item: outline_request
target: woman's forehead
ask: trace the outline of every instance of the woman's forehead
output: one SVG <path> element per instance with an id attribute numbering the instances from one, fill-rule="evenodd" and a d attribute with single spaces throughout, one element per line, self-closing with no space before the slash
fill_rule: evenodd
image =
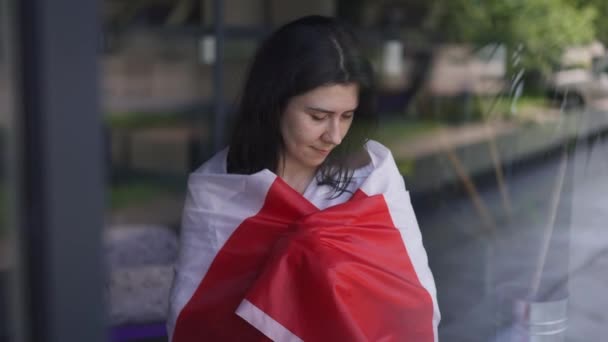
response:
<path id="1" fill-rule="evenodd" d="M 320 86 L 309 91 L 294 98 L 299 104 L 306 106 L 312 106 L 327 110 L 347 110 L 356 108 L 358 101 L 358 92 L 359 88 L 356 83 L 347 83 L 345 84 L 333 84 Z"/>

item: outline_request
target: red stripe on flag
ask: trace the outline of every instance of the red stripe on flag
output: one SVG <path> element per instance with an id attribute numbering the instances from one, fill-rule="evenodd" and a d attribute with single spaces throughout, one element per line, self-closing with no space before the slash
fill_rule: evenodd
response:
<path id="1" fill-rule="evenodd" d="M 246 297 L 249 301 L 300 338 L 307 341 L 433 341 L 433 303 L 430 295 L 421 284 L 413 267 L 399 231 L 394 227 L 384 196 L 378 195 L 369 197 L 359 190 L 348 202 L 305 217 L 298 223 L 296 232 L 290 238 L 281 241 L 271 260 Z"/>
<path id="2" fill-rule="evenodd" d="M 306 341 L 433 341 L 433 304 L 429 293 L 421 286 L 399 232 L 395 227 L 383 196 L 368 196 L 360 190 L 346 203 L 320 211 L 278 178 L 269 190 L 263 207 L 258 214 L 245 220 L 234 232 L 216 256 L 206 275 L 190 300 L 180 312 L 173 335 L 173 342 L 209 341 L 258 341 L 268 339 L 236 314 L 235 310 L 245 297 L 252 303 L 290 331 Z"/>
<path id="3" fill-rule="evenodd" d="M 301 217 L 318 209 L 277 177 L 268 192 L 264 205 L 258 214 L 245 220 L 233 233 L 215 257 L 207 273 L 192 297 L 179 314 L 173 336 L 173 342 L 228 341 L 262 341 L 268 339 L 256 329 L 234 313 L 236 309 L 245 296 L 247 291 L 259 275 L 273 249 L 276 241 L 286 236 L 294 227 L 292 223 Z"/>

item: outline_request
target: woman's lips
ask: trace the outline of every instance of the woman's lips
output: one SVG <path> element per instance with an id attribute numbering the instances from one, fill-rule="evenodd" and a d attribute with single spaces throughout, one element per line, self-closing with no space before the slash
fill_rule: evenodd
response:
<path id="1" fill-rule="evenodd" d="M 313 149 L 317 151 L 319 153 L 323 155 L 327 155 L 329 154 L 331 150 L 327 149 L 328 150 L 324 149 L 321 149 L 313 147 Z"/>

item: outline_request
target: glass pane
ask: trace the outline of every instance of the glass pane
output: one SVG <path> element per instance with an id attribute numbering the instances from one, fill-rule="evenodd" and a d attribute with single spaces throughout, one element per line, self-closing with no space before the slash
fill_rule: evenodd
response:
<path id="1" fill-rule="evenodd" d="M 593 302 L 597 289 L 591 284 L 602 281 L 599 273 L 591 273 L 600 263 L 589 256 L 600 255 L 606 239 L 600 231 L 605 214 L 600 200 L 606 175 L 605 132 L 606 125 L 604 75 L 605 45 L 598 40 L 603 29 L 594 18 L 605 7 L 603 3 L 590 1 L 580 5 L 569 2 L 550 3 L 539 1 L 515 2 L 434 1 L 425 3 L 404 1 L 387 5 L 370 3 L 349 15 L 368 35 L 380 86 L 380 112 L 383 120 L 376 138 L 391 148 L 411 194 L 436 283 L 442 316 L 439 332 L 440 340 L 510 341 L 540 338 L 575 341 L 583 334 L 599 341 L 602 328 L 590 315 L 603 322 L 606 316 L 601 302 Z M 567 19 L 552 20 L 565 10 L 572 16 Z"/>
<path id="2" fill-rule="evenodd" d="M 106 0 L 104 49 L 102 63 L 108 181 L 108 219 L 105 240 L 108 275 L 109 320 L 114 338 L 163 338 L 168 294 L 177 253 L 188 175 L 214 154 L 224 141 L 254 51 L 267 33 L 289 20 L 308 14 L 334 15 L 353 25 L 374 68 L 378 92 L 379 127 L 372 137 L 390 149 L 409 192 L 435 282 L 441 317 L 438 339 L 449 341 L 509 341 L 543 336 L 575 342 L 580 335 L 599 341 L 606 316 L 600 291 L 605 240 L 606 202 L 603 198 L 608 182 L 605 133 L 608 127 L 608 85 L 605 26 L 599 19 L 608 9 L 603 1 L 512 1 L 508 2 L 452 1 L 258 1 L 225 1 L 225 39 L 221 45 L 211 31 L 215 13 L 211 1 L 191 3 L 189 9 L 155 2 L 136 4 Z M 216 46 L 223 46 L 223 59 L 215 60 Z"/>
<path id="3" fill-rule="evenodd" d="M 212 152 L 213 134 L 213 76 L 214 40 L 201 29 L 202 2 L 192 2 L 186 12 L 175 11 L 178 3 L 144 2 L 137 4 L 106 0 L 106 14 L 104 18 L 104 50 L 101 56 L 102 106 L 105 112 L 104 124 L 108 176 L 107 191 L 107 225 L 104 235 L 104 248 L 108 268 L 107 285 L 109 326 L 112 341 L 166 341 L 165 323 L 169 291 L 173 276 L 173 267 L 177 254 L 177 236 L 184 199 L 188 174 Z M 234 96 L 233 84 L 225 82 L 227 96 Z M 238 77 L 238 73 L 225 76 Z"/>

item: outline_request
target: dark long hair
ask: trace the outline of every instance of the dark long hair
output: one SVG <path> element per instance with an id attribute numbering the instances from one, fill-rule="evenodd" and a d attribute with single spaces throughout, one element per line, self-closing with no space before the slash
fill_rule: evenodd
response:
<path id="1" fill-rule="evenodd" d="M 330 184 L 339 194 L 343 193 L 352 178 L 353 168 L 351 164 L 353 157 L 363 155 L 363 146 L 369 134 L 369 129 L 376 124 L 375 99 L 372 70 L 370 63 L 363 55 L 351 30 L 334 18 L 318 16 L 307 16 L 288 23 L 280 28 L 264 41 L 257 51 L 247 77 L 236 114 L 236 119 L 227 159 L 227 169 L 229 173 L 251 174 L 266 168 L 277 173 L 280 153 L 284 153 L 284 144 L 280 130 L 280 124 L 284 109 L 291 98 L 325 85 L 354 83 L 358 85 L 358 106 L 354 114 L 352 124 L 342 143 L 335 148 L 320 167 L 318 181 L 322 184 Z"/>

